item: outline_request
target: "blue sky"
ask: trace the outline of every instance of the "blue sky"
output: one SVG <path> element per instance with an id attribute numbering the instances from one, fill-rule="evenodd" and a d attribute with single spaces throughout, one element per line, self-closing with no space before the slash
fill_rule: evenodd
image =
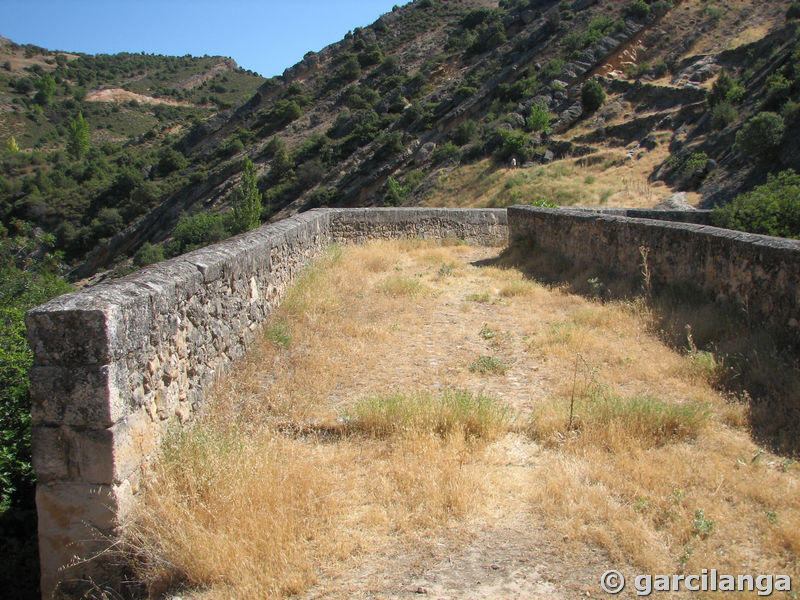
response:
<path id="1" fill-rule="evenodd" d="M 231 56 L 241 66 L 268 77 L 281 74 L 285 68 L 295 64 L 309 51 L 317 51 L 338 40 L 355 27 L 368 25 L 396 4 L 403 5 L 405 0 L 262 0 L 0 0 L 0 34 L 20 44 L 28 43 L 55 50 L 91 53 L 141 52 L 182 56 L 186 54 Z"/>

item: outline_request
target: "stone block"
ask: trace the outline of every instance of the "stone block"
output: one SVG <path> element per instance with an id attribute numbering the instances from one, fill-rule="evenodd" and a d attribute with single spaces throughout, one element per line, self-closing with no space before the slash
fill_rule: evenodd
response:
<path id="1" fill-rule="evenodd" d="M 57 588 L 64 593 L 78 589 L 90 579 L 106 583 L 113 577 L 101 559 L 89 560 L 109 549 L 119 507 L 116 490 L 109 486 L 68 483 L 48 484 L 39 483 L 37 487 L 36 497 L 41 575 L 41 590 L 43 599 L 52 597 Z"/>
<path id="2" fill-rule="evenodd" d="M 127 384 L 124 374 L 116 365 L 104 366 L 74 366 L 70 367 L 54 366 L 34 366 L 30 372 L 32 409 L 31 407 L 33 425 L 67 425 L 97 429 L 110 427 L 127 414 L 126 404 L 119 391 L 124 390 Z"/>

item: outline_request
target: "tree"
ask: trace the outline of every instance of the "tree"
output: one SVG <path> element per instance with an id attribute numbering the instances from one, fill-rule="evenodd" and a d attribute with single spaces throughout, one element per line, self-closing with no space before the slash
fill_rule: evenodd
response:
<path id="1" fill-rule="evenodd" d="M 88 125 L 80 111 L 76 118 L 68 123 L 68 140 L 67 147 L 68 151 L 74 158 L 79 159 L 83 157 L 88 151 L 90 146 L 90 138 Z"/>
<path id="2" fill-rule="evenodd" d="M 595 111 L 605 102 L 606 96 L 602 86 L 597 80 L 590 80 L 584 84 L 581 91 L 582 103 L 586 111 L 591 112 Z"/>
<path id="3" fill-rule="evenodd" d="M 750 155 L 753 162 L 770 158 L 781 142 L 785 129 L 785 125 L 781 116 L 772 112 L 761 112 L 750 119 L 736 134 L 734 148 L 738 151 Z"/>
<path id="4" fill-rule="evenodd" d="M 530 116 L 527 121 L 527 126 L 529 130 L 547 132 L 550 130 L 550 115 L 547 106 L 543 100 L 538 100 L 531 108 Z"/>
<path id="5" fill-rule="evenodd" d="M 713 215 L 715 225 L 722 227 L 767 235 L 794 238 L 800 238 L 800 176 L 791 169 L 775 175 L 768 175 L 767 183 L 739 196 L 731 203 L 721 208 L 716 208 Z"/>
<path id="6" fill-rule="evenodd" d="M 262 207 L 261 194 L 258 190 L 255 166 L 249 158 L 245 157 L 243 164 L 241 184 L 232 192 L 232 228 L 234 233 L 241 233 L 253 229 L 259 225 Z"/>
<path id="7" fill-rule="evenodd" d="M 14 136 L 11 136 L 8 141 L 6 146 L 8 151 L 13 152 L 15 153 L 20 151 L 19 147 L 16 141 Z"/>
<path id="8" fill-rule="evenodd" d="M 713 107 L 723 102 L 727 102 L 731 104 L 736 104 L 741 100 L 745 92 L 744 88 L 730 77 L 727 72 L 723 70 L 713 85 L 711 90 L 708 94 L 707 100 L 710 106 Z"/>
<path id="9" fill-rule="evenodd" d="M 36 81 L 35 86 L 38 91 L 34 98 L 35 102 L 40 105 L 45 105 L 50 103 L 55 92 L 56 86 L 55 80 L 53 78 L 49 73 L 45 73 Z"/>

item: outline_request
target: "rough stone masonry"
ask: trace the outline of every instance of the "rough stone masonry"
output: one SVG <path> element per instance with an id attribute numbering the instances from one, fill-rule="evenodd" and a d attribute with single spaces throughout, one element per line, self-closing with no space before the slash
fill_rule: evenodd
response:
<path id="1" fill-rule="evenodd" d="M 358 243 L 377 238 L 421 237 L 435 239 L 459 238 L 478 245 L 506 245 L 510 236 L 579 262 L 598 265 L 632 276 L 640 271 L 639 246 L 649 246 L 653 276 L 666 283 L 692 282 L 710 293 L 726 295 L 763 319 L 796 334 L 800 312 L 800 242 L 732 232 L 695 224 L 652 220 L 657 217 L 681 221 L 689 216 L 647 213 L 648 219 L 583 211 L 514 207 L 506 209 L 316 209 L 147 268 L 123 278 L 56 298 L 27 314 L 28 336 L 35 355 L 31 378 L 34 467 L 36 471 L 42 594 L 47 599 L 55 593 L 76 598 L 89 579 L 102 588 L 112 589 L 122 576 L 113 560 L 85 560 L 106 549 L 120 519 L 124 518 L 138 487 L 142 466 L 157 453 L 163 432 L 190 419 L 201 407 L 207 390 L 221 370 L 245 352 L 295 276 L 330 243 Z"/>
<path id="2" fill-rule="evenodd" d="M 149 267 L 121 279 L 65 295 L 29 311 L 26 320 L 35 362 L 31 372 L 33 463 L 36 472 L 42 596 L 49 599 L 57 587 L 65 596 L 75 595 L 90 579 L 102 587 L 120 580 L 112 560 L 86 560 L 107 548 L 117 522 L 124 517 L 139 485 L 140 468 L 157 452 L 161 437 L 169 426 L 187 421 L 202 404 L 206 391 L 222 368 L 241 355 L 267 319 L 294 277 L 329 244 L 383 237 L 461 238 L 477 244 L 506 244 L 506 210 L 393 209 L 351 210 L 314 210 Z"/>

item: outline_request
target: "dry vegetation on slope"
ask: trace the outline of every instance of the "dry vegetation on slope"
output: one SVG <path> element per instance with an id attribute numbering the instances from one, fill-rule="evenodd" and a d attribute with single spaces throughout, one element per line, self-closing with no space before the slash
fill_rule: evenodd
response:
<path id="1" fill-rule="evenodd" d="M 155 595 L 185 584 L 181 597 L 207 598 L 302 597 L 349 598 L 408 598 L 424 592 L 442 598 L 569 597 L 600 594 L 599 577 L 603 571 L 689 573 L 715 567 L 722 573 L 788 573 L 797 580 L 800 545 L 800 473 L 797 464 L 756 446 L 747 432 L 748 406 L 713 389 L 714 362 L 691 345 L 682 352 L 668 346 L 654 332 L 654 316 L 642 300 L 601 302 L 526 278 L 507 253 L 498 259 L 498 250 L 405 241 L 333 250 L 304 274 L 274 318 L 263 341 L 217 389 L 207 416 L 170 442 L 148 479 L 145 500 L 127 531 Z M 567 428 L 570 398 L 576 398 L 574 424 Z"/>

